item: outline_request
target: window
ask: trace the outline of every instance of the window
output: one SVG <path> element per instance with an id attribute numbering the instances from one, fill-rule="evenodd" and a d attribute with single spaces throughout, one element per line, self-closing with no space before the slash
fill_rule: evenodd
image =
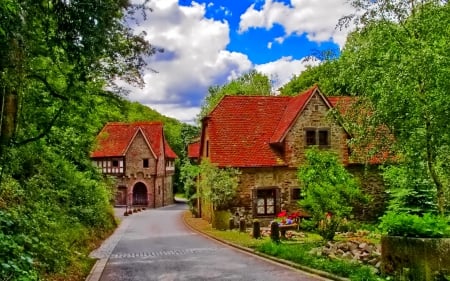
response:
<path id="1" fill-rule="evenodd" d="M 143 168 L 149 168 L 149 159 L 143 159 Z"/>
<path id="2" fill-rule="evenodd" d="M 112 160 L 112 167 L 118 167 L 119 165 L 119 161 L 117 160 Z"/>
<path id="3" fill-rule="evenodd" d="M 316 131 L 314 130 L 307 129 L 306 132 L 306 143 L 308 146 L 312 145 L 316 145 Z"/>
<path id="4" fill-rule="evenodd" d="M 318 132 L 319 146 L 328 146 L 330 144 L 329 139 L 329 137 L 328 130 L 319 130 Z"/>
<path id="5" fill-rule="evenodd" d="M 323 128 L 325 129 L 321 129 L 309 128 L 305 130 L 305 141 L 307 146 L 318 145 L 321 147 L 326 147 L 330 146 L 330 138 L 329 129 Z"/>
<path id="6" fill-rule="evenodd" d="M 302 199 L 301 190 L 300 188 L 296 187 L 292 188 L 291 189 L 291 201 L 294 201 Z"/>
<path id="7" fill-rule="evenodd" d="M 254 216 L 267 216 L 269 215 L 274 216 L 279 210 L 279 189 L 277 188 L 267 188 L 263 189 L 257 189 L 253 190 L 253 198 Z"/>

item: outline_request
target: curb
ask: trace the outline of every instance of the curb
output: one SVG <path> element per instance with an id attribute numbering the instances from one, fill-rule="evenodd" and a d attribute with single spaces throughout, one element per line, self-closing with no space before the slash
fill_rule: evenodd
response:
<path id="1" fill-rule="evenodd" d="M 108 258 L 104 258 L 102 259 L 98 259 L 91 270 L 89 274 L 86 278 L 85 281 L 95 281 L 100 280 L 102 274 L 108 260 Z"/>
<path id="2" fill-rule="evenodd" d="M 315 269 L 305 266 L 286 260 L 271 256 L 254 250 L 250 248 L 244 247 L 236 244 L 216 237 L 202 231 L 194 228 L 186 222 L 185 216 L 188 211 L 183 214 L 183 222 L 187 227 L 193 231 L 198 233 L 210 239 L 215 240 L 224 244 L 235 248 L 252 255 L 261 257 L 283 265 L 290 267 L 310 273 L 318 276 L 337 281 L 350 281 L 350 279 L 342 277 L 323 271 Z"/>

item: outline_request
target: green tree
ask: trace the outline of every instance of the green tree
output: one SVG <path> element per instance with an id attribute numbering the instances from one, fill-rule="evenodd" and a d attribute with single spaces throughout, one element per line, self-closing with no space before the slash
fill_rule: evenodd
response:
<path id="1" fill-rule="evenodd" d="M 237 192 L 239 171 L 232 168 L 219 168 L 215 166 L 207 160 L 202 160 L 199 168 L 200 170 L 200 178 L 199 185 L 201 192 L 201 196 L 210 202 L 211 202 L 215 210 L 225 210 L 233 200 Z"/>
<path id="2" fill-rule="evenodd" d="M 448 179 L 450 175 L 447 159 L 450 151 L 450 122 L 450 105 L 447 100 L 450 87 L 450 28 L 450 6 L 447 1 L 389 0 L 376 1 L 364 0 L 351 1 L 359 11 L 355 15 L 342 19 L 343 24 L 353 19 L 360 27 L 349 36 L 340 59 L 342 78 L 350 84 L 351 91 L 367 99 L 373 108 L 370 125 L 375 128 L 381 125 L 387 126 L 394 138 L 391 147 L 397 156 L 397 161 L 408 165 L 414 163 L 415 167 L 406 165 L 403 173 L 409 173 L 418 179 L 402 185 L 409 190 L 418 190 L 414 185 L 419 181 L 426 183 L 428 195 L 433 194 L 436 210 L 441 215 L 445 213 L 448 199 Z M 415 173 L 416 167 L 420 167 L 421 172 Z"/>
<path id="3" fill-rule="evenodd" d="M 142 83 L 140 71 L 145 65 L 144 56 L 153 54 L 154 50 L 140 35 L 135 35 L 124 23 L 125 11 L 132 6 L 126 1 L 107 0 L 103 1 L 86 1 L 82 0 L 68 1 L 53 0 L 41 1 L 18 1 L 6 0 L 0 6 L 0 81 L 2 86 L 0 90 L 2 105 L 0 114 L 1 128 L 0 156 L 3 156 L 5 149 L 12 145 L 21 145 L 41 138 L 48 134 L 61 116 L 79 107 L 74 105 L 81 103 L 86 103 L 100 95 L 114 98 L 121 91 L 114 82 L 118 78 L 137 84 Z M 107 86 L 111 91 L 104 91 Z"/>
<path id="4" fill-rule="evenodd" d="M 209 114 L 225 95 L 271 95 L 271 83 L 269 78 L 265 75 L 260 73 L 255 70 L 251 70 L 253 71 L 248 72 L 226 84 L 221 86 L 217 85 L 209 87 L 208 94 L 205 99 L 201 107 L 201 110 L 198 116 L 198 121 Z"/>
<path id="5" fill-rule="evenodd" d="M 11 280 L 41 280 L 55 274 L 65 274 L 69 265 L 80 280 L 85 278 L 90 262 L 87 256 L 97 240 L 111 232 L 115 225 L 110 202 L 112 198 L 111 181 L 103 177 L 92 165 L 89 155 L 95 136 L 106 121 L 121 117 L 122 90 L 113 83 L 118 78 L 137 84 L 142 82 L 140 72 L 145 66 L 144 57 L 156 51 L 139 35 L 135 35 L 123 23 L 128 8 L 135 9 L 126 1 L 84 1 L 79 0 L 67 1 L 54 0 L 38 1 L 5 0 L 0 3 L 0 156 L 0 279 Z"/>
<path id="6" fill-rule="evenodd" d="M 281 95 L 289 96 L 296 95 L 299 93 L 308 89 L 314 85 L 317 84 L 325 94 L 336 95 L 348 95 L 347 85 L 339 79 L 339 61 L 335 58 L 333 59 L 328 59 L 315 66 L 308 66 L 306 70 L 295 76 L 287 83 L 280 88 Z"/>
<path id="7" fill-rule="evenodd" d="M 338 158 L 334 153 L 313 148 L 306 151 L 306 160 L 305 164 L 299 167 L 298 174 L 299 183 L 301 183 L 303 199 L 299 201 L 300 206 L 310 213 L 315 224 L 318 225 L 318 232 L 324 239 L 333 240 L 336 231 L 343 219 L 349 216 L 355 203 L 364 199 L 360 190 L 358 181 L 343 167 Z"/>

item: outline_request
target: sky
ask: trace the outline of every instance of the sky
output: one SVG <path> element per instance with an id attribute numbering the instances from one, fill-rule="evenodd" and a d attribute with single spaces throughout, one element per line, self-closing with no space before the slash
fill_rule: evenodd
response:
<path id="1" fill-rule="evenodd" d="M 137 101 L 154 109 L 164 115 L 175 118 L 186 123 L 194 124 L 198 113 L 210 86 L 225 84 L 254 68 L 271 79 L 274 91 L 289 81 L 293 76 L 301 73 L 307 65 L 320 63 L 316 60 L 304 60 L 308 57 L 324 50 L 338 50 L 344 46 L 348 31 L 336 28 L 339 18 L 353 12 L 346 0 L 212 0 L 151 0 L 147 5 L 153 9 L 146 19 L 137 24 L 129 23 L 136 33 L 145 32 L 145 38 L 155 47 L 165 49 L 162 53 L 157 53 L 148 59 L 149 65 L 154 71 L 147 70 L 144 76 L 145 85 L 142 89 L 128 87 L 131 91 L 127 98 L 132 101 Z"/>

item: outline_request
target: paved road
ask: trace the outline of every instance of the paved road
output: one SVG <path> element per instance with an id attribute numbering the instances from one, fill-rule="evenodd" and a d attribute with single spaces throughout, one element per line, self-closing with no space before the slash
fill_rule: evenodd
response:
<path id="1" fill-rule="evenodd" d="M 165 281 L 180 280 L 193 280 L 197 281 L 206 280 L 231 280 L 248 281 L 252 280 L 265 281 L 289 281 L 294 280 L 317 281 L 326 279 L 317 277 L 273 263 L 224 245 L 189 230 L 182 222 L 182 214 L 186 207 L 182 203 L 155 210 L 149 210 L 124 218 L 119 228 L 112 237 L 93 254 L 107 262 L 100 280 L 104 281 L 151 280 Z"/>

